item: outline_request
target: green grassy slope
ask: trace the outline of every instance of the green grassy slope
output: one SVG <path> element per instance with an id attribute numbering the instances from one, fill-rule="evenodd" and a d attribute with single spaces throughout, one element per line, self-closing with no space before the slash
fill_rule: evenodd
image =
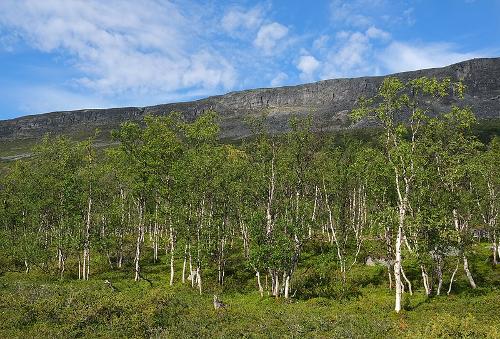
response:
<path id="1" fill-rule="evenodd" d="M 257 292 L 253 275 L 238 265 L 238 257 L 233 255 L 231 268 L 242 272 L 230 275 L 224 289 L 215 284 L 215 271 L 208 269 L 204 271 L 204 292 L 201 296 L 189 284 L 181 285 L 179 274 L 173 287 L 168 286 L 167 258 L 156 264 L 151 263 L 149 257 L 144 260 L 144 275 L 153 282 L 153 287 L 146 281 L 134 282 L 130 267 L 106 273 L 105 262 L 93 262 L 91 281 L 78 281 L 74 279 L 74 268 L 69 264 L 67 277 L 60 281 L 55 275 L 34 271 L 27 274 L 20 272 L 3 272 L 0 279 L 0 338 L 24 337 L 146 337 L 177 338 L 294 337 L 385 338 L 394 337 L 427 338 L 445 337 L 500 338 L 500 267 L 492 268 L 488 260 L 487 244 L 479 244 L 473 259 L 472 268 L 480 287 L 473 291 L 467 286 L 464 276 L 460 276 L 451 296 L 425 298 L 417 275 L 413 276 L 416 289 L 414 296 L 406 295 L 404 311 L 398 315 L 393 312 L 393 293 L 387 287 L 384 268 L 358 265 L 352 273 L 358 281 L 362 277 L 362 282 L 341 297 L 334 264 L 328 261 L 328 253 L 306 252 L 292 284 L 292 291 L 298 290 L 297 295 L 289 301 L 266 296 L 262 299 Z M 228 305 L 225 310 L 215 311 L 212 304 L 214 292 Z M 119 291 L 113 291 L 104 283 L 104 279 L 110 279 Z M 322 276 L 322 283 L 316 285 L 316 289 L 311 287 L 311 280 L 315 281 Z"/>

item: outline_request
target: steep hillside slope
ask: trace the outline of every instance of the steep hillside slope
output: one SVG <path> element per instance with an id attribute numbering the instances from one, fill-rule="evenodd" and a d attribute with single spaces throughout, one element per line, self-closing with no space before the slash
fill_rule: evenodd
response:
<path id="1" fill-rule="evenodd" d="M 38 138 L 48 132 L 80 135 L 98 128 L 106 131 L 116 127 L 121 123 L 128 120 L 140 120 L 145 114 L 167 114 L 173 111 L 180 111 L 189 119 L 194 117 L 207 110 L 215 110 L 221 115 L 222 137 L 236 139 L 248 135 L 249 131 L 245 123 L 245 117 L 258 115 L 267 112 L 274 133 L 285 130 L 288 119 L 293 114 L 302 115 L 312 113 L 316 129 L 333 130 L 349 126 L 347 115 L 360 96 L 373 96 L 384 77 L 361 77 L 363 78 L 326 80 L 303 85 L 240 91 L 190 102 L 164 104 L 155 106 L 100 109 L 90 109 L 56 112 L 21 117 L 16 119 L 0 121 L 0 142 Z M 479 118 L 500 118 L 500 58 L 474 59 L 441 68 L 430 69 L 394 74 L 404 80 L 422 76 L 443 78 L 450 77 L 455 80 L 462 80 L 467 87 L 466 104 L 471 106 Z M 440 109 L 453 104 L 453 99 L 441 103 Z"/>

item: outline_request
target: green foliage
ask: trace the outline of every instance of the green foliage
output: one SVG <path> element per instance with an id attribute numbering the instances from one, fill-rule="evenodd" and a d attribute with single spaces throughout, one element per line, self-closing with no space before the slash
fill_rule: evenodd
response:
<path id="1" fill-rule="evenodd" d="M 0 177 L 0 308 L 8 320 L 0 326 L 0 336 L 94 336 L 162 336 L 203 337 L 248 335 L 247 325 L 251 323 L 251 331 L 267 336 L 291 335 L 356 337 L 419 336 L 485 336 L 497 333 L 496 326 L 477 326 L 465 315 L 455 318 L 449 306 L 466 308 L 468 297 L 487 304 L 476 306 L 474 317 L 484 320 L 494 305 L 500 280 L 493 253 L 484 242 L 499 244 L 500 232 L 498 227 L 500 146 L 498 137 L 483 145 L 474 135 L 475 115 L 466 107 L 457 107 L 436 117 L 429 116 L 429 108 L 438 98 L 463 95 L 463 85 L 449 81 L 423 78 L 403 82 L 395 78 L 386 78 L 375 98 L 361 99 L 352 119 L 377 118 L 384 131 L 371 139 L 348 134 L 324 135 L 313 132 L 311 117 L 291 119 L 289 132 L 277 137 L 267 134 L 265 118 L 252 121 L 255 137 L 233 146 L 219 141 L 218 116 L 208 111 L 192 121 L 184 121 L 179 114 L 145 117 L 143 124 L 126 122 L 112 135 L 117 144 L 103 151 L 96 148 L 95 137 L 81 142 L 47 136 L 33 150 L 33 156 L 13 163 Z M 393 271 L 395 236 L 402 229 L 404 269 L 415 293 L 404 296 L 402 316 L 390 318 L 389 273 Z M 450 295 L 444 298 L 453 273 L 467 257 L 471 273 L 479 287 L 471 293 L 464 270 L 459 269 Z M 206 292 L 222 294 L 232 307 L 224 313 L 215 313 Z M 90 271 L 90 281 L 81 281 L 83 262 Z M 424 296 L 422 276 L 428 275 L 428 296 Z M 118 292 L 101 283 L 110 278 Z M 263 288 L 257 293 L 258 278 Z M 171 271 L 174 280 L 165 281 Z M 436 318 L 429 305 L 438 311 Z"/>
<path id="2" fill-rule="evenodd" d="M 226 309 L 218 312 L 214 311 L 212 303 L 212 293 L 219 293 L 216 285 L 207 286 L 208 293 L 201 296 L 180 283 L 171 287 L 166 285 L 162 272 L 155 274 L 156 265 L 151 264 L 144 266 L 144 273 L 155 280 L 152 288 L 146 282 L 138 284 L 126 277 L 126 272 L 102 272 L 89 281 L 55 281 L 45 274 L 6 273 L 0 277 L 0 311 L 2 315 L 0 337 L 147 337 L 151 336 L 170 337 L 231 337 L 240 336 L 289 337 L 299 336 L 312 337 L 398 337 L 421 338 L 449 337 L 494 338 L 498 336 L 500 320 L 497 310 L 499 295 L 497 290 L 489 290 L 482 294 L 425 299 L 421 294 L 408 299 L 408 310 L 397 316 L 391 314 L 391 296 L 388 290 L 377 283 L 377 275 L 384 274 L 379 267 L 361 267 L 356 270 L 356 279 L 364 277 L 373 283 L 359 288 L 347 298 L 341 296 L 343 292 L 325 284 L 324 288 L 333 289 L 322 297 L 312 295 L 288 302 L 269 297 L 259 298 L 256 292 L 248 291 L 241 294 L 239 286 L 225 291 L 220 297 L 228 305 Z M 327 258 L 305 248 L 304 256 L 307 261 L 299 270 L 309 276 L 313 275 L 311 269 L 322 271 L 323 279 L 337 279 L 328 275 Z M 110 279 L 120 291 L 114 292 L 104 283 L 103 279 Z"/>

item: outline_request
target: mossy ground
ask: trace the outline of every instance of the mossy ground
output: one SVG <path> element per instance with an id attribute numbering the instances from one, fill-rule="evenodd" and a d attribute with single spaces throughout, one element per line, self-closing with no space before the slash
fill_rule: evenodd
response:
<path id="1" fill-rule="evenodd" d="M 77 281 L 70 271 L 74 269 L 69 264 L 67 276 L 60 281 L 55 275 L 34 270 L 28 274 L 8 271 L 0 275 L 0 338 L 55 337 L 107 337 L 212 338 L 259 337 L 378 338 L 403 337 L 428 338 L 445 337 L 500 338 L 500 268 L 493 268 L 488 261 L 487 244 L 479 244 L 472 265 L 480 287 L 474 291 L 469 288 L 461 275 L 451 295 L 427 298 L 419 287 L 418 276 L 414 276 L 415 292 L 413 296 L 405 295 L 404 309 L 399 315 L 393 312 L 393 292 L 387 288 L 384 268 L 359 265 L 351 274 L 352 280 L 359 282 L 342 295 L 333 266 L 325 255 L 312 251 L 304 254 L 302 264 L 295 276 L 292 291 L 299 290 L 292 300 L 277 299 L 267 296 L 261 299 L 255 288 L 255 277 L 238 265 L 237 254 L 232 259 L 233 271 L 224 289 L 215 284 L 215 270 L 207 269 L 204 273 L 204 292 L 201 296 L 189 284 L 181 285 L 179 275 L 173 287 L 167 283 L 169 271 L 166 258 L 154 265 L 148 257 L 143 260 L 143 274 L 154 283 L 152 287 L 147 281 L 133 282 L 130 266 L 121 270 L 107 271 L 104 261 L 93 262 L 93 272 L 89 281 Z M 229 306 L 224 310 L 216 312 L 211 304 L 214 292 Z M 103 282 L 108 278 L 118 290 L 114 292 Z"/>

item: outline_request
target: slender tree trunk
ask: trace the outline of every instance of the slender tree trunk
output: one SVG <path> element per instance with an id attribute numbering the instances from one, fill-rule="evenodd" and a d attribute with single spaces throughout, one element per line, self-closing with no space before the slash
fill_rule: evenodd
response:
<path id="1" fill-rule="evenodd" d="M 140 276 L 140 263 L 141 247 L 143 239 L 144 231 L 144 215 L 143 217 L 144 210 L 143 212 L 144 207 L 143 202 L 141 197 L 137 202 L 138 212 L 139 218 L 137 232 L 136 249 L 134 261 L 135 272 L 135 276 L 134 280 L 139 282 Z"/>
<path id="2" fill-rule="evenodd" d="M 412 287 L 411 283 L 407 277 L 406 276 L 403 268 L 401 265 L 401 273 L 408 286 L 409 291 L 410 295 L 413 295 L 412 291 Z"/>
<path id="3" fill-rule="evenodd" d="M 391 265 L 388 265 L 387 267 L 388 271 L 389 287 L 390 291 L 391 289 L 392 291 L 393 285 L 391 270 Z"/>
<path id="4" fill-rule="evenodd" d="M 248 229 L 241 216 L 241 215 L 238 216 L 239 220 L 240 226 L 243 243 L 244 257 L 247 258 L 249 257 L 249 242 Z"/>
<path id="5" fill-rule="evenodd" d="M 426 294 L 428 297 L 430 294 L 430 289 L 428 275 L 425 270 L 424 266 L 422 264 L 421 267 L 421 273 Z"/>
<path id="6" fill-rule="evenodd" d="M 401 309 L 401 303 L 403 290 L 401 276 L 401 252 L 402 230 L 402 225 L 401 225 L 403 218 L 400 211 L 400 224 L 398 228 L 398 234 L 396 239 L 395 254 L 396 256 L 394 266 L 394 271 L 396 290 L 395 307 L 395 311 L 399 313 Z"/>
<path id="7" fill-rule="evenodd" d="M 108 262 L 109 265 L 111 270 L 113 270 L 114 267 L 113 264 L 111 257 L 111 255 L 109 249 L 106 249 L 106 255 Z"/>
<path id="8" fill-rule="evenodd" d="M 90 268 L 90 248 L 89 251 L 87 253 L 87 270 L 86 268 L 87 273 L 86 280 L 89 280 Z"/>
<path id="9" fill-rule="evenodd" d="M 500 256 L 500 240 L 497 244 L 497 251 L 499 258 Z"/>
<path id="10" fill-rule="evenodd" d="M 156 263 L 158 259 L 158 250 L 159 246 L 158 231 L 158 202 L 156 202 L 155 205 L 155 218 L 153 228 L 153 262 Z"/>
<path id="11" fill-rule="evenodd" d="M 459 261 L 458 260 L 456 267 L 453 272 L 451 277 L 450 280 L 449 288 L 448 289 L 447 294 L 448 296 L 451 292 L 452 287 L 454 280 L 454 278 L 458 270 L 459 265 Z"/>
<path id="12" fill-rule="evenodd" d="M 225 276 L 224 267 L 224 244 L 225 242 L 223 237 L 220 241 L 220 248 L 218 262 L 218 281 L 220 285 L 223 285 L 224 283 L 224 274 Z"/>
<path id="13" fill-rule="evenodd" d="M 89 280 L 90 252 L 90 232 L 91 222 L 92 200 L 92 185 L 89 185 L 89 194 L 88 199 L 87 210 L 86 223 L 84 233 L 84 240 L 83 263 L 83 280 Z"/>
<path id="14" fill-rule="evenodd" d="M 123 230 L 125 222 L 125 194 L 123 188 L 120 188 L 121 211 L 121 224 L 119 230 L 119 245 L 117 263 L 117 267 L 121 269 L 122 268 L 123 256 Z M 128 216 L 128 220 L 127 224 L 130 223 L 130 212 L 129 210 Z"/>
<path id="15" fill-rule="evenodd" d="M 61 281 L 63 279 L 63 275 L 65 270 L 65 258 L 63 253 L 61 249 L 59 249 L 60 257 L 60 277 Z"/>
<path id="16" fill-rule="evenodd" d="M 171 246 L 170 251 L 171 249 L 170 268 L 170 286 L 174 285 L 173 284 L 174 278 L 174 247 L 175 245 L 173 228 L 170 220 L 170 242 Z"/>
<path id="17" fill-rule="evenodd" d="M 222 270 L 221 283 L 222 287 L 224 285 L 225 277 L 225 252 L 224 254 L 225 243 L 226 241 L 224 237 L 223 236 L 222 243 L 222 261 L 221 259 L 222 265 Z"/>
<path id="18" fill-rule="evenodd" d="M 464 270 L 471 286 L 474 290 L 476 287 L 476 285 L 471 273 L 468 266 L 468 260 L 464 253 L 463 256 L 463 260 Z"/>
<path id="19" fill-rule="evenodd" d="M 285 299 L 288 299 L 289 297 L 289 290 L 290 276 L 291 275 L 287 274 L 285 279 L 285 283 L 284 292 Z"/>
<path id="20" fill-rule="evenodd" d="M 441 290 L 443 282 L 442 262 L 442 258 L 440 257 L 438 258 L 437 267 L 438 285 L 436 293 L 436 295 L 440 295 Z"/>
<path id="21" fill-rule="evenodd" d="M 315 196 L 314 201 L 313 210 L 311 218 L 311 223 L 310 225 L 309 223 L 308 232 L 308 237 L 309 239 L 312 238 L 312 228 L 311 224 L 312 224 L 316 221 L 316 214 L 318 198 L 319 189 L 318 186 L 315 186 Z"/>
<path id="22" fill-rule="evenodd" d="M 259 292 L 262 299 L 263 296 L 263 289 L 261 283 L 260 276 L 260 272 L 258 271 L 256 271 L 257 282 L 258 284 Z"/>
<path id="23" fill-rule="evenodd" d="M 194 271 L 193 270 L 192 262 L 192 258 L 190 246 L 189 247 L 189 264 L 190 270 L 191 284 L 193 289 L 196 280 L 196 276 Z"/>
<path id="24" fill-rule="evenodd" d="M 63 259 L 63 255 L 62 250 L 59 246 L 57 250 L 58 258 L 58 266 L 60 277 L 61 280 L 63 277 L 64 264 Z"/>
<path id="25" fill-rule="evenodd" d="M 182 278 L 182 284 L 186 283 L 185 282 L 185 275 L 187 260 L 187 249 L 188 245 L 186 243 L 185 248 L 183 261 Z"/>
<path id="26" fill-rule="evenodd" d="M 59 246 L 58 245 L 57 252 L 58 264 L 58 268 L 60 271 L 61 267 L 61 250 Z"/>
<path id="27" fill-rule="evenodd" d="M 119 240 L 118 260 L 117 265 L 118 268 L 122 268 L 123 256 L 123 233 L 124 232 L 120 231 Z"/>
<path id="28" fill-rule="evenodd" d="M 332 215 L 332 211 L 329 202 L 328 195 L 326 189 L 326 185 L 323 179 L 323 185 L 325 197 L 325 203 L 327 207 L 328 213 L 328 222 L 332 234 L 331 243 L 332 245 L 335 244 L 337 251 L 337 255 L 340 265 L 340 269 L 342 277 L 342 283 L 344 289 L 346 280 L 346 274 L 345 261 L 344 257 L 342 253 L 341 246 L 339 239 L 337 238 L 337 234 L 335 228 L 335 223 Z"/>
<path id="29" fill-rule="evenodd" d="M 201 296 L 202 292 L 202 284 L 200 268 L 198 267 L 197 266 L 196 273 L 196 278 L 198 285 L 199 293 Z"/>
<path id="30" fill-rule="evenodd" d="M 271 234 L 273 227 L 272 212 L 271 214 L 272 205 L 274 197 L 275 183 L 275 179 L 274 162 L 275 158 L 274 149 L 274 144 L 273 146 L 273 154 L 271 162 L 271 173 L 269 185 L 268 198 L 267 206 L 266 211 L 266 233 L 268 236 Z"/>
<path id="31" fill-rule="evenodd" d="M 277 272 L 276 271 L 274 278 L 274 282 L 275 288 L 274 295 L 277 299 L 278 298 L 280 293 L 279 284 L 279 276 Z"/>
<path id="32" fill-rule="evenodd" d="M 493 229 L 493 240 L 492 244 L 493 256 L 493 265 L 497 265 L 498 263 L 497 257 L 497 253 L 500 253 L 500 249 L 498 247 L 497 242 L 497 238 L 496 233 Z"/>

